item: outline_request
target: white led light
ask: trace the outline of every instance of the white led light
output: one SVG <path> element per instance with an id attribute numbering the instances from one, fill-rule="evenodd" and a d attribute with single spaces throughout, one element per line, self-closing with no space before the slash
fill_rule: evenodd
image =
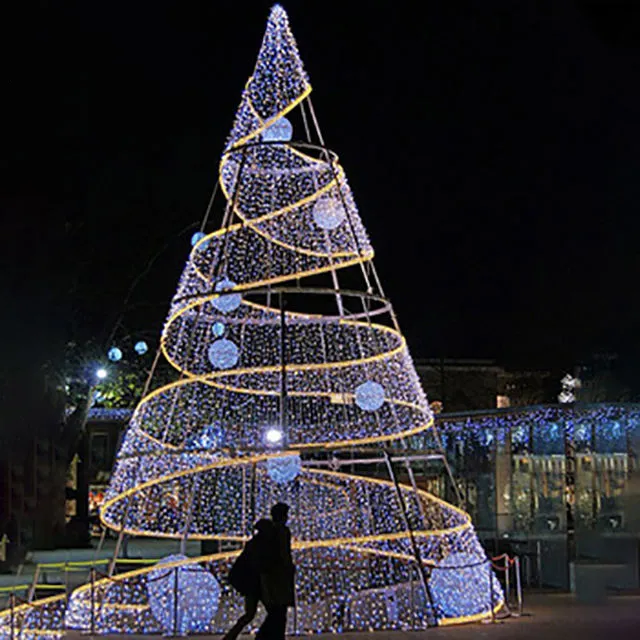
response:
<path id="1" fill-rule="evenodd" d="M 283 434 L 281 430 L 275 427 L 271 427 L 266 431 L 265 436 L 265 440 L 270 444 L 277 444 L 281 442 L 283 438 Z"/>

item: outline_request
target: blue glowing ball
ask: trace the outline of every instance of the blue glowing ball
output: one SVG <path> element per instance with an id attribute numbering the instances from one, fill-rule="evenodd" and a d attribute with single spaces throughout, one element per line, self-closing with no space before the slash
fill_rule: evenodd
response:
<path id="1" fill-rule="evenodd" d="M 327 230 L 333 230 L 342 224 L 346 217 L 345 211 L 343 205 L 338 199 L 331 197 L 322 197 L 317 200 L 313 207 L 312 213 L 314 221 L 320 228 Z"/>
<path id="2" fill-rule="evenodd" d="M 213 335 L 217 337 L 221 337 L 224 333 L 225 329 L 225 325 L 223 323 L 219 322 L 215 322 L 212 326 L 212 331 Z"/>
<path id="3" fill-rule="evenodd" d="M 148 346 L 146 342 L 144 341 L 139 341 L 135 344 L 134 349 L 138 355 L 144 355 L 148 350 Z"/>
<path id="4" fill-rule="evenodd" d="M 287 142 L 292 139 L 293 129 L 291 122 L 286 117 L 282 117 L 268 127 L 265 130 L 262 134 L 262 140 L 270 142 Z"/>
<path id="5" fill-rule="evenodd" d="M 174 629 L 180 634 L 211 632 L 210 624 L 215 615 L 220 602 L 221 587 L 212 574 L 196 563 L 191 563 L 168 568 L 167 564 L 188 560 L 185 555 L 175 554 L 161 559 L 147 575 L 147 589 L 150 609 L 166 635 L 173 635 Z M 176 591 L 176 571 L 177 573 L 177 594 Z"/>
<path id="6" fill-rule="evenodd" d="M 208 354 L 209 360 L 213 366 L 219 369 L 228 369 L 234 366 L 238 362 L 239 356 L 239 349 L 235 343 L 226 339 L 218 339 L 209 347 Z"/>
<path id="7" fill-rule="evenodd" d="M 200 240 L 204 238 L 206 234 L 202 232 L 197 232 L 192 235 L 191 240 L 191 245 L 192 247 L 196 245 Z"/>
<path id="8" fill-rule="evenodd" d="M 440 617 L 450 618 L 490 612 L 492 599 L 494 608 L 504 599 L 497 577 L 492 576 L 489 561 L 481 555 L 464 552 L 453 552 L 441 561 L 432 571 L 429 583 L 431 594 Z M 491 598 L 490 579 L 492 584 L 493 598 Z"/>
<path id="9" fill-rule="evenodd" d="M 355 391 L 355 401 L 358 407 L 366 411 L 374 411 L 380 408 L 384 403 L 384 389 L 379 383 L 368 381 L 358 386 Z"/>
<path id="10" fill-rule="evenodd" d="M 242 296 L 238 293 L 220 296 L 212 301 L 212 305 L 218 310 L 224 313 L 227 313 L 233 311 L 238 308 L 241 303 Z M 215 284 L 215 292 L 221 292 L 229 290 L 236 286 L 237 284 L 226 278 Z"/>
<path id="11" fill-rule="evenodd" d="M 296 479 L 301 471 L 301 460 L 298 454 L 283 457 L 267 459 L 266 464 L 267 472 L 271 480 L 279 484 L 286 484 Z"/>
<path id="12" fill-rule="evenodd" d="M 108 354 L 108 359 L 111 361 L 116 362 L 121 360 L 123 355 L 121 350 L 118 347 L 114 346 L 109 349 L 107 356 Z"/>
<path id="13" fill-rule="evenodd" d="M 212 425 L 208 425 L 196 433 L 191 435 L 187 440 L 185 446 L 189 450 L 197 450 L 216 449 L 221 446 L 222 438 L 222 431 L 219 427 Z"/>

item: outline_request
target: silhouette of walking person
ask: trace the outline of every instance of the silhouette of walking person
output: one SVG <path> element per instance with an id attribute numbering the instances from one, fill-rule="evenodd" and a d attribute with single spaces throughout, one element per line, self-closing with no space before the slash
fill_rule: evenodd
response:
<path id="1" fill-rule="evenodd" d="M 261 575 L 267 571 L 274 548 L 275 531 L 273 522 L 268 519 L 261 519 L 254 526 L 255 534 L 247 543 L 230 570 L 229 579 L 230 585 L 245 597 L 245 610 L 235 624 L 226 634 L 222 640 L 235 640 L 246 625 L 250 623 L 255 617 L 259 600 L 262 599 L 261 592 Z"/>
<path id="2" fill-rule="evenodd" d="M 256 635 L 254 640 L 284 640 L 285 636 L 287 616 L 287 608 L 294 605 L 294 575 L 295 569 L 292 558 L 291 545 L 291 533 L 286 524 L 288 516 L 289 508 L 285 503 L 277 503 L 272 507 L 271 512 L 273 531 L 272 547 L 273 553 L 265 571 L 261 574 L 261 599 L 267 611 L 267 615 Z"/>

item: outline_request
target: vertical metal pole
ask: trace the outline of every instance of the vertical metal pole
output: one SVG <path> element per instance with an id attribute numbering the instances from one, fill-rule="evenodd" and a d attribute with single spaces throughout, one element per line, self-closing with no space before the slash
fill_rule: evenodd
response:
<path id="1" fill-rule="evenodd" d="M 179 600 L 178 596 L 179 582 L 179 567 L 177 566 L 175 567 L 174 582 L 174 596 L 173 600 L 174 612 L 173 637 L 178 635 L 178 610 Z"/>
<path id="2" fill-rule="evenodd" d="M 521 583 L 520 568 L 520 560 L 519 556 L 515 556 L 515 570 L 516 590 L 518 605 L 518 612 L 521 616 L 523 612 L 523 604 Z"/>
<path id="3" fill-rule="evenodd" d="M 10 601 L 10 636 L 11 640 L 14 640 L 15 632 L 14 633 L 15 621 L 15 593 L 11 592 L 9 597 Z"/>
<path id="4" fill-rule="evenodd" d="M 132 503 L 131 497 L 126 498 L 127 502 L 125 507 L 119 533 L 114 550 L 113 556 L 108 569 L 108 576 L 112 576 L 116 566 L 117 559 L 119 555 L 122 542 L 125 533 L 124 533 L 126 522 L 129 512 L 130 507 Z"/>
<path id="5" fill-rule="evenodd" d="M 402 516 L 409 535 L 412 548 L 418 567 L 419 575 L 426 597 L 430 607 L 430 615 L 427 617 L 428 627 L 437 626 L 437 619 L 434 605 L 427 578 L 419 549 L 415 540 L 413 530 L 409 521 L 403 495 L 394 470 L 389 452 L 385 449 L 384 456 L 388 471 L 393 481 L 398 499 Z"/>
<path id="6" fill-rule="evenodd" d="M 95 635 L 95 568 L 91 567 L 90 571 L 91 593 L 91 607 L 90 628 L 90 632 L 91 636 Z"/>
<path id="7" fill-rule="evenodd" d="M 508 606 L 510 599 L 510 561 L 509 557 L 506 553 L 504 557 L 505 579 L 505 595 L 506 603 Z"/>
<path id="8" fill-rule="evenodd" d="M 409 564 L 410 588 L 410 595 L 411 617 L 411 626 L 412 630 L 415 630 L 415 605 L 414 582 L 414 577 L 413 566 Z"/>
<path id="9" fill-rule="evenodd" d="M 186 555 L 186 545 L 190 528 L 193 518 L 193 509 L 197 492 L 199 485 L 199 480 L 200 476 L 196 476 L 192 483 L 193 488 L 185 520 L 185 524 L 181 538 L 180 545 L 180 554 Z"/>
<path id="10" fill-rule="evenodd" d="M 541 588 L 542 586 L 542 573 L 541 550 L 541 542 L 539 539 L 536 543 L 536 564 L 538 583 L 538 587 Z"/>
<path id="11" fill-rule="evenodd" d="M 32 601 L 35 595 L 36 586 L 38 582 L 41 568 L 39 563 L 34 573 L 33 580 L 30 588 L 28 594 L 28 602 Z"/>

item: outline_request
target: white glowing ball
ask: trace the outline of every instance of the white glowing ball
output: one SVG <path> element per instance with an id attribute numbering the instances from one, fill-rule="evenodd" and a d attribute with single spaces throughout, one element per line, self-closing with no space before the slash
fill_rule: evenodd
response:
<path id="1" fill-rule="evenodd" d="M 335 229 L 342 224 L 346 217 L 344 208 L 339 200 L 333 197 L 321 197 L 315 203 L 313 207 L 312 213 L 314 221 L 320 228 L 327 230 L 331 230 Z"/>
<path id="2" fill-rule="evenodd" d="M 269 458 L 266 462 L 266 467 L 269 477 L 275 482 L 279 484 L 286 484 L 291 482 L 301 473 L 301 460 L 298 454 L 283 457 L 273 458 Z"/>
<path id="3" fill-rule="evenodd" d="M 122 359 L 122 354 L 123 356 L 121 349 L 115 346 L 114 346 L 109 349 L 108 354 L 107 354 L 110 361 L 116 362 Z"/>
<path id="4" fill-rule="evenodd" d="M 236 344 L 230 340 L 226 339 L 221 339 L 215 341 L 209 348 L 208 353 L 208 357 L 212 365 L 219 369 L 229 369 L 237 364 L 239 357 L 239 350 Z"/>
<path id="5" fill-rule="evenodd" d="M 355 391 L 355 402 L 362 410 L 369 411 L 374 411 L 380 408 L 384 403 L 384 389 L 379 383 L 368 381 L 358 386 Z"/>
<path id="6" fill-rule="evenodd" d="M 477 614 L 491 611 L 491 599 L 495 608 L 502 600 L 503 596 L 497 577 L 491 575 L 488 560 L 481 555 L 464 552 L 453 552 L 445 558 L 432 570 L 429 582 L 431 594 L 436 608 L 440 616 L 448 618 Z M 493 597 L 491 597 L 490 580 L 492 585 Z"/>
<path id="7" fill-rule="evenodd" d="M 220 296 L 212 301 L 212 305 L 221 312 L 226 313 L 233 311 L 238 308 L 241 303 L 241 295 L 237 293 Z M 215 284 L 215 291 L 219 293 L 220 292 L 227 291 L 236 286 L 236 283 L 226 278 Z"/>
<path id="8" fill-rule="evenodd" d="M 286 117 L 281 117 L 276 121 L 265 129 L 265 130 L 262 134 L 262 140 L 268 142 L 287 142 L 292 139 L 293 131 L 293 127 L 290 121 Z"/>
<path id="9" fill-rule="evenodd" d="M 166 635 L 173 635 L 174 629 L 180 636 L 192 633 L 211 633 L 210 624 L 216 613 L 220 600 L 221 587 L 212 574 L 196 563 L 171 567 L 165 566 L 170 563 L 188 560 L 185 555 L 175 554 L 161 559 L 147 575 L 147 589 L 150 609 Z"/>
<path id="10" fill-rule="evenodd" d="M 217 337 L 221 337 L 224 333 L 225 329 L 225 325 L 223 323 L 219 322 L 215 322 L 212 326 L 212 331 L 213 335 Z"/>
<path id="11" fill-rule="evenodd" d="M 266 431 L 265 435 L 265 439 L 267 443 L 273 445 L 277 444 L 281 442 L 283 438 L 283 433 L 279 428 L 271 427 Z"/>
<path id="12" fill-rule="evenodd" d="M 108 374 L 107 370 L 106 369 L 101 367 L 96 370 L 95 374 L 98 379 L 103 380 L 107 378 Z"/>

